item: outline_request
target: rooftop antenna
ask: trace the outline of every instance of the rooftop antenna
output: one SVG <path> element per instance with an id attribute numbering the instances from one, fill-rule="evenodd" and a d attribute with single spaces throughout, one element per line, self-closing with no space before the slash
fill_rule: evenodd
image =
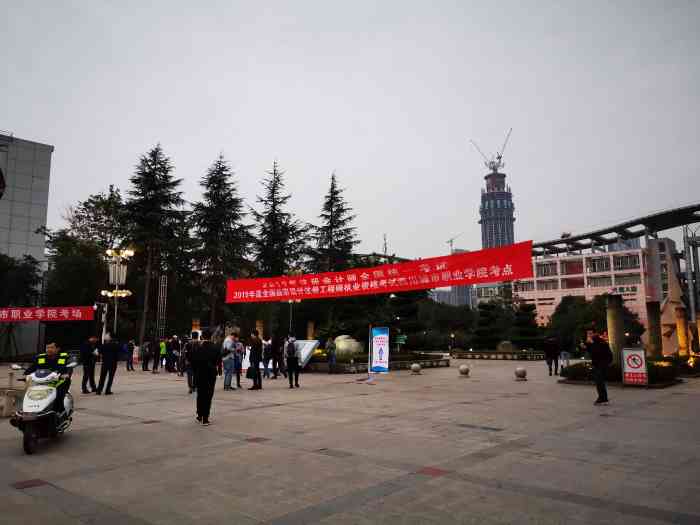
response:
<path id="1" fill-rule="evenodd" d="M 454 252 L 454 241 L 462 235 L 463 235 L 463 232 L 454 236 L 446 241 L 446 244 L 448 244 L 450 248 L 450 254 L 453 254 Z"/>
<path id="2" fill-rule="evenodd" d="M 387 234 L 383 234 L 383 253 L 385 257 L 386 255 L 387 257 L 388 253 Z"/>
<path id="3" fill-rule="evenodd" d="M 476 150 L 477 150 L 484 160 L 484 165 L 494 173 L 497 173 L 499 169 L 505 166 L 505 164 L 502 159 L 503 159 L 503 154 L 506 148 L 510 138 L 512 131 L 512 126 L 507 133 L 503 144 L 500 150 L 490 159 L 486 156 L 473 140 L 469 140 Z"/>

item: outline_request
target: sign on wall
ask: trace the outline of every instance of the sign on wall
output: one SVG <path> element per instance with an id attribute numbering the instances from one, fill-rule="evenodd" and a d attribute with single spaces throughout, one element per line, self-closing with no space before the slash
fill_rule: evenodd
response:
<path id="1" fill-rule="evenodd" d="M 532 277 L 532 242 L 528 241 L 503 247 L 417 260 L 408 262 L 335 272 L 266 278 L 228 280 L 227 285 L 226 303 L 255 302 L 266 302 L 313 299 L 379 294 L 454 286 L 509 281 Z"/>
<path id="2" fill-rule="evenodd" d="M 389 373 L 389 327 L 372 327 L 372 343 L 371 348 L 372 352 L 371 361 L 370 372 L 375 373 Z"/>
<path id="3" fill-rule="evenodd" d="M 62 307 L 0 307 L 0 323 L 6 322 L 10 323 L 36 321 L 49 322 L 84 321 L 90 321 L 94 319 L 94 306 L 64 306 Z"/>
<path id="4" fill-rule="evenodd" d="M 638 348 L 624 348 L 622 351 L 623 384 L 638 385 L 648 385 L 648 375 L 645 357 L 645 353 L 644 349 Z"/>

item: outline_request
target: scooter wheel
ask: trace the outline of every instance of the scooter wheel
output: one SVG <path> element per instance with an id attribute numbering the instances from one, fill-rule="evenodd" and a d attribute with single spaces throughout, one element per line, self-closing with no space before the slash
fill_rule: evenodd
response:
<path id="1" fill-rule="evenodd" d="M 38 441 L 35 430 L 32 425 L 26 425 L 23 434 L 23 447 L 26 454 L 29 455 L 33 454 L 36 450 Z"/>

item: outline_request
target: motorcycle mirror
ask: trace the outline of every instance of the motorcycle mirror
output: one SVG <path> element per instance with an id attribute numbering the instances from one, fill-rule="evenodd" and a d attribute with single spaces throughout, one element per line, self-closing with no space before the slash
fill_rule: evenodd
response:
<path id="1" fill-rule="evenodd" d="M 67 368 L 75 368 L 78 364 L 77 362 L 73 361 L 66 365 Z"/>
<path id="2" fill-rule="evenodd" d="M 16 370 L 20 370 L 23 368 L 20 365 L 16 364 L 12 364 L 11 367 L 11 369 Z"/>

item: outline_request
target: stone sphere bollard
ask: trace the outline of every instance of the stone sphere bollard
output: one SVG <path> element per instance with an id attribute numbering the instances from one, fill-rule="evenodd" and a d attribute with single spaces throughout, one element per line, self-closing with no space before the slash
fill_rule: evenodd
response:
<path id="1" fill-rule="evenodd" d="M 468 365 L 464 364 L 463 364 L 459 366 L 459 371 L 460 377 L 467 378 L 468 378 L 470 373 L 470 369 Z"/>
<path id="2" fill-rule="evenodd" d="M 420 364 L 416 363 L 413 363 L 410 368 L 411 368 L 412 374 L 416 375 L 421 374 L 421 368 Z"/>
<path id="3" fill-rule="evenodd" d="M 527 381 L 527 371 L 525 368 L 521 367 L 517 367 L 515 370 L 515 375 L 516 381 Z"/>

